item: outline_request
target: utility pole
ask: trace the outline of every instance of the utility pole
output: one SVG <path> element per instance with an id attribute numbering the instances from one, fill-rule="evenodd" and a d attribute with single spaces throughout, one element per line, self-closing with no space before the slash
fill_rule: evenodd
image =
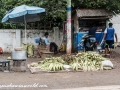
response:
<path id="1" fill-rule="evenodd" d="M 67 54 L 71 54 L 71 49 L 72 51 L 71 46 L 72 46 L 71 43 L 71 0 L 67 0 L 67 46 L 66 50 Z"/>

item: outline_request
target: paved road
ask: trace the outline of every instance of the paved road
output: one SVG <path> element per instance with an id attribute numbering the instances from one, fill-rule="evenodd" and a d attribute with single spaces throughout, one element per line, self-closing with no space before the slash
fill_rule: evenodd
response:
<path id="1" fill-rule="evenodd" d="M 120 85 L 113 85 L 109 86 L 101 86 L 89 87 L 76 88 L 72 89 L 71 88 L 65 89 L 63 90 L 120 90 Z M 62 89 L 58 89 L 56 90 L 60 90 Z"/>
<path id="2" fill-rule="evenodd" d="M 2 72 L 0 71 L 0 90 L 120 90 L 120 54 L 115 54 L 115 58 L 112 59 L 112 61 L 115 67 L 115 69 L 109 70 L 100 71 L 96 71 L 92 72 L 93 71 L 87 72 L 68 72 L 50 73 L 40 72 L 37 74 L 32 74 L 29 72 L 7 72 L 9 73 Z M 29 63 L 34 61 L 38 61 L 38 60 L 34 58 L 31 58 L 27 60 Z M 36 87 L 35 87 L 32 86 L 31 88 L 27 87 L 22 88 L 22 86 L 27 85 L 32 85 L 36 86 L 34 85 L 37 84 Z M 6 87 L 2 88 L 1 84 L 2 85 L 7 85 L 8 87 L 8 88 Z M 11 87 L 18 84 L 19 87 Z M 0 58 L 3 58 L 1 55 Z M 10 88 L 10 85 L 13 85 L 11 86 Z M 20 86 L 21 84 L 21 88 Z"/>

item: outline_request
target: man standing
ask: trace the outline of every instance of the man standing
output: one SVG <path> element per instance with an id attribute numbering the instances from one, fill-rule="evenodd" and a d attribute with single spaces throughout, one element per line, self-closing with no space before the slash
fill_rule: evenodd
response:
<path id="1" fill-rule="evenodd" d="M 116 39 L 116 42 L 118 42 L 117 35 L 115 32 L 115 29 L 111 26 L 114 24 L 110 23 L 109 22 L 109 27 L 105 29 L 104 34 L 103 40 L 101 41 L 105 41 L 106 45 L 105 43 L 105 56 L 106 56 L 108 52 L 108 48 L 110 51 L 109 50 L 111 56 L 112 52 L 112 49 L 114 49 L 114 35 Z"/>
<path id="2" fill-rule="evenodd" d="M 94 38 L 96 33 L 97 32 L 101 32 L 103 30 L 101 29 L 97 28 L 95 24 L 93 24 L 93 27 L 89 29 L 89 30 L 88 34 L 93 36 Z"/>
<path id="3" fill-rule="evenodd" d="M 95 24 L 93 24 L 93 27 L 89 29 L 89 33 L 87 34 L 94 36 L 95 38 L 95 34 L 97 30 L 97 28 Z"/>
<path id="4" fill-rule="evenodd" d="M 88 38 L 84 40 L 84 47 L 86 51 L 91 50 L 92 50 L 92 51 L 96 49 L 96 44 L 97 46 L 96 39 L 96 32 L 101 31 L 102 31 L 102 29 L 98 29 L 96 26 L 96 24 L 92 24 L 94 25 L 89 29 L 88 34 L 89 35 L 91 36 L 88 36 Z M 92 43 L 91 44 L 91 42 L 92 42 Z"/>

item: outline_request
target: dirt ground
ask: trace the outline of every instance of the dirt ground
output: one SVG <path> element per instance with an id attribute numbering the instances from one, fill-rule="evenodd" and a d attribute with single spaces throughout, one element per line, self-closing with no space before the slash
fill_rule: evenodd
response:
<path id="1" fill-rule="evenodd" d="M 106 88 L 102 89 L 90 89 L 90 87 L 99 86 L 105 86 L 120 85 L 120 54 L 114 52 L 114 54 L 111 60 L 114 65 L 115 68 L 111 70 L 96 71 L 82 72 L 59 72 L 55 73 L 41 72 L 35 74 L 31 74 L 30 71 L 27 70 L 26 72 L 14 72 L 12 71 L 8 72 L 4 72 L 0 71 L 0 90 L 50 90 L 70 90 L 120 90 L 120 87 L 119 87 L 116 89 L 110 89 Z M 40 58 L 28 58 L 27 60 L 27 64 L 31 63 L 32 62 L 36 62 L 40 60 Z M 5 55 L 0 55 L 0 60 L 6 59 L 11 54 L 3 54 Z M 79 89 L 83 87 L 89 87 L 86 89 Z M 118 47 L 117 51 L 119 51 L 120 50 Z"/>

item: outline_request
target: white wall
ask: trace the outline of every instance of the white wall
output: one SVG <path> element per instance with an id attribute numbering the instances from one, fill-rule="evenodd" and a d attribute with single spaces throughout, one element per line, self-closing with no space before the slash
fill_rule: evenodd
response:
<path id="1" fill-rule="evenodd" d="M 2 47 L 3 51 L 6 52 L 14 50 L 15 47 L 19 47 L 19 44 L 25 43 L 25 34 L 24 30 L 20 30 L 16 31 L 18 30 L 14 30 L 8 29 L 10 30 L 6 29 L 0 29 L 0 47 Z M 27 37 L 26 35 L 27 39 L 27 43 L 34 43 L 32 44 L 37 45 L 34 40 L 35 37 L 37 36 L 44 37 L 44 33 L 47 32 L 49 32 L 49 37 L 48 37 L 51 43 L 52 42 L 56 42 L 59 47 L 61 43 L 61 41 L 63 37 L 62 31 L 58 31 L 60 32 L 56 31 L 60 29 L 57 28 L 57 30 L 53 29 L 55 30 L 27 30 Z M 57 36 L 56 34 L 57 32 Z"/>
<path id="2" fill-rule="evenodd" d="M 8 29 L 0 29 L 0 47 L 4 48 L 3 49 L 3 51 L 7 51 L 10 50 L 8 51 L 14 50 L 14 48 L 19 46 L 19 44 L 21 44 L 25 42 L 25 34 L 24 30 L 21 30 L 21 34 L 20 36 L 19 34 L 20 32 L 16 32 L 16 30 Z M 45 32 L 47 32 L 45 31 L 49 32 L 49 40 L 52 42 L 56 42 L 58 46 L 60 46 L 63 39 L 63 34 L 62 30 L 58 31 L 59 29 L 55 27 L 53 30 L 27 30 L 27 43 L 33 43 L 34 45 L 38 45 L 34 42 L 34 38 L 37 36 L 43 37 Z M 120 15 L 116 15 L 118 16 L 115 16 L 109 21 L 113 23 L 113 27 L 115 28 L 118 38 L 119 43 L 120 41 Z"/>
<path id="3" fill-rule="evenodd" d="M 3 50 L 8 50 L 8 49 L 12 50 L 14 46 L 15 48 L 16 45 L 16 41 L 15 37 L 16 39 L 16 34 L 15 30 L 0 30 L 0 48 L 1 46 Z"/>
<path id="4" fill-rule="evenodd" d="M 109 21 L 113 23 L 113 27 L 114 27 L 118 37 L 118 42 L 120 42 L 120 15 L 116 15 L 118 16 L 113 16 L 113 18 Z"/>

